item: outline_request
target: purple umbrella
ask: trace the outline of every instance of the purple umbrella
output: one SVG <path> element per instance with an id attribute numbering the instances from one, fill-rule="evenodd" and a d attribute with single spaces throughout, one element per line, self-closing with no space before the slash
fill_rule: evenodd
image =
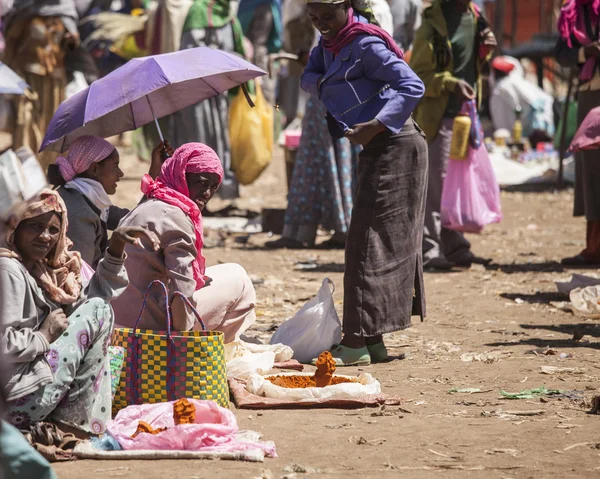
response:
<path id="1" fill-rule="evenodd" d="M 40 150 L 66 151 L 76 138 L 85 135 L 93 135 L 105 138 L 138 128 L 154 120 L 158 126 L 157 119 L 209 98 L 213 97 L 266 73 L 259 68 L 235 55 L 206 47 L 198 47 L 172 53 L 133 59 L 62 103 L 51 120 Z"/>

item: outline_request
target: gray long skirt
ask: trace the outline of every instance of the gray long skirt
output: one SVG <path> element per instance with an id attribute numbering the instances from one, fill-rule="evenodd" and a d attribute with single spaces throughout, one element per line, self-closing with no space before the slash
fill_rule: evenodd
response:
<path id="1" fill-rule="evenodd" d="M 217 194 L 223 199 L 233 199 L 239 197 L 238 184 L 231 167 L 231 154 L 229 132 L 229 105 L 227 93 L 203 101 L 179 111 L 172 116 L 170 134 L 171 144 L 178 146 L 190 142 L 200 142 L 206 144 L 215 150 L 221 160 L 224 171 L 224 178 Z M 201 46 L 207 46 L 232 53 L 234 52 L 234 39 L 231 23 L 219 28 L 196 29 L 183 33 L 181 45 L 181 50 Z"/>
<path id="2" fill-rule="evenodd" d="M 390 132 L 383 133 L 374 138 L 360 154 L 359 159 L 357 190 L 346 245 L 346 259 L 343 328 L 344 334 L 369 337 L 404 329 L 411 326 L 411 315 L 425 316 L 425 300 L 422 263 L 422 242 L 428 172 L 427 143 L 424 135 L 413 121 L 409 120 L 400 133 L 395 135 Z"/>
<path id="3" fill-rule="evenodd" d="M 600 169 L 598 166 L 598 150 L 591 150 L 576 153 L 575 158 L 575 189 L 574 216 L 585 216 L 588 221 L 600 221 Z M 600 91 L 580 91 L 578 101 L 578 124 L 580 125 L 590 111 L 594 108 L 600 106 Z"/>

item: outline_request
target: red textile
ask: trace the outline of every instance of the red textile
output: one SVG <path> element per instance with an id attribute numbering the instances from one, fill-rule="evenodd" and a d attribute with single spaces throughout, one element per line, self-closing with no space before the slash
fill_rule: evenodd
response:
<path id="1" fill-rule="evenodd" d="M 361 23 L 355 19 L 353 11 L 351 7 L 348 11 L 348 17 L 346 26 L 339 31 L 334 39 L 330 41 L 323 40 L 323 46 L 325 50 L 332 52 L 335 56 L 344 47 L 352 42 L 358 35 L 367 35 L 376 36 L 383 40 L 387 46 L 398 58 L 403 59 L 404 55 L 391 36 L 383 29 L 375 25 Z"/>

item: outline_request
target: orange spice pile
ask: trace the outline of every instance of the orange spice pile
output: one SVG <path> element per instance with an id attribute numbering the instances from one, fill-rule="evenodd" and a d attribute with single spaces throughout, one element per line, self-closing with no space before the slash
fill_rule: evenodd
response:
<path id="1" fill-rule="evenodd" d="M 142 433 L 146 433 L 155 435 L 166 430 L 168 428 L 159 428 L 155 429 L 146 422 L 144 421 L 140 421 L 137 428 L 135 432 L 131 437 L 131 438 L 135 438 L 136 437 L 140 434 Z"/>
<path id="2" fill-rule="evenodd" d="M 195 422 L 195 409 L 194 405 L 184 398 L 177 401 L 173 404 L 173 417 L 176 425 L 183 424 L 191 424 Z M 156 435 L 168 429 L 167 427 L 154 429 L 151 425 L 144 421 L 140 421 L 135 432 L 131 437 L 134 438 L 142 433 L 146 433 Z"/>
<path id="3" fill-rule="evenodd" d="M 195 422 L 195 406 L 188 401 L 188 400 L 184 398 L 175 402 L 173 407 L 173 411 L 174 421 L 176 425 L 181 424 L 191 424 Z"/>
<path id="4" fill-rule="evenodd" d="M 285 376 L 274 376 L 266 377 L 266 379 L 275 385 L 286 388 L 298 388 L 323 387 L 356 381 L 355 379 L 340 377 L 333 377 L 336 368 L 334 359 L 332 357 L 330 352 L 327 351 L 320 354 L 316 363 L 317 369 L 314 376 L 293 375 Z"/>
<path id="5" fill-rule="evenodd" d="M 317 387 L 325 387 L 331 385 L 332 378 L 336 368 L 335 362 L 330 352 L 326 351 L 319 355 L 316 363 L 317 369 L 314 376 L 314 379 Z"/>

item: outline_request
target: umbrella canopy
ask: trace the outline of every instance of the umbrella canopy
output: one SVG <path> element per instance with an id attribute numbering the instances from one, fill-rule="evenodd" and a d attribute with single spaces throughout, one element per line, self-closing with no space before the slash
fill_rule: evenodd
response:
<path id="1" fill-rule="evenodd" d="M 13 94 L 22 95 L 29 86 L 26 82 L 4 63 L 0 62 L 0 94 Z"/>
<path id="2" fill-rule="evenodd" d="M 62 103 L 51 120 L 40 150 L 66 151 L 75 139 L 84 135 L 107 137 L 138 128 L 152 121 L 219 94 L 267 73 L 235 55 L 206 47 L 198 47 L 171 53 L 133 59 Z"/>
<path id="3" fill-rule="evenodd" d="M 596 107 L 589 112 L 579 127 L 575 135 L 568 150 L 573 152 L 580 151 L 598 149 L 600 148 L 600 107 Z"/>

